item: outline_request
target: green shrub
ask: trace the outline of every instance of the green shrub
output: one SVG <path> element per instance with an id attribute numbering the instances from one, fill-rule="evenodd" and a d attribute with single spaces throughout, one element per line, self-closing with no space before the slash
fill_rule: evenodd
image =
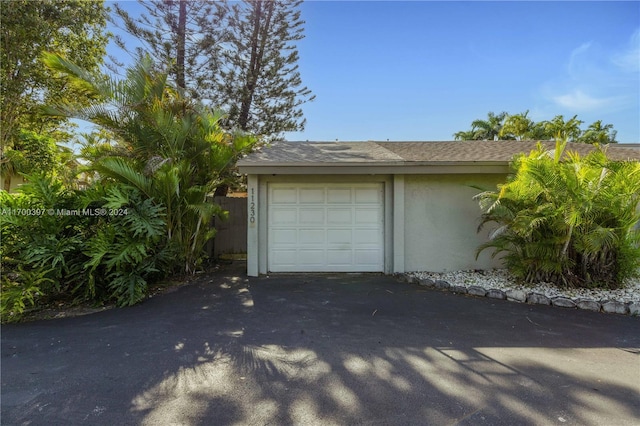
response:
<path id="1" fill-rule="evenodd" d="M 8 275 L 3 275 L 1 283 L 0 300 L 0 318 L 3 322 L 12 322 L 19 321 L 23 316 L 29 307 L 35 307 L 39 298 L 43 294 L 41 289 L 54 283 L 47 275 L 51 270 L 38 269 L 29 271 L 19 268 L 17 272 Z"/>
<path id="2" fill-rule="evenodd" d="M 115 301 L 120 306 L 132 305 L 140 301 L 146 296 L 148 279 L 164 277 L 171 271 L 175 252 L 167 243 L 166 234 L 166 224 L 164 220 L 164 207 L 154 204 L 151 199 L 143 199 L 140 193 L 133 188 L 113 185 L 108 191 L 104 208 L 116 214 L 106 217 L 104 222 L 99 225 L 94 235 L 87 241 L 85 254 L 89 257 L 83 268 L 89 273 L 84 290 L 87 297 L 95 298 L 97 294 L 106 293 L 108 298 Z"/>
<path id="3" fill-rule="evenodd" d="M 146 296 L 148 282 L 162 278 L 173 272 L 178 265 L 176 251 L 168 240 L 164 207 L 145 197 L 136 189 L 122 184 L 110 183 L 106 185 L 98 184 L 86 191 L 68 191 L 60 182 L 49 176 L 31 175 L 16 195 L 0 191 L 1 212 L 0 219 L 1 293 L 0 308 L 2 322 L 19 320 L 29 308 L 37 309 L 54 300 L 99 303 L 113 302 L 121 306 L 136 304 Z"/>
<path id="4" fill-rule="evenodd" d="M 493 223 L 498 225 L 492 232 L 488 242 L 479 247 L 478 253 L 487 248 L 495 249 L 493 256 L 503 253 L 506 266 L 518 277 L 527 282 L 545 281 L 564 286 L 618 288 L 630 277 L 636 274 L 640 265 L 640 233 L 635 227 L 640 218 L 638 211 L 640 200 L 640 163 L 636 161 L 610 161 L 599 147 L 582 159 L 578 154 L 569 152 L 561 162 L 566 142 L 557 141 L 553 156 L 540 145 L 528 155 L 517 156 L 512 165 L 513 173 L 505 184 L 499 186 L 497 191 L 483 192 L 476 197 L 483 212 L 482 224 Z"/>

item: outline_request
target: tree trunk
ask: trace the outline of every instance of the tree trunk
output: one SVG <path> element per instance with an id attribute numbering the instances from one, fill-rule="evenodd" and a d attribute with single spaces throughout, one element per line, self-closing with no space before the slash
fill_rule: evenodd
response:
<path id="1" fill-rule="evenodd" d="M 266 1 L 266 16 L 263 23 L 262 20 L 263 12 L 262 7 L 265 2 L 256 0 L 253 24 L 254 25 L 251 40 L 251 53 L 249 67 L 243 92 L 241 106 L 238 121 L 239 128 L 244 131 L 248 131 L 248 124 L 250 111 L 257 83 L 258 77 L 261 71 L 266 42 L 269 34 L 274 7 L 274 1 Z"/>
<path id="2" fill-rule="evenodd" d="M 179 5 L 179 9 L 177 33 L 178 43 L 177 47 L 176 68 L 176 85 L 184 90 L 186 88 L 185 77 L 185 60 L 186 38 L 186 0 L 180 0 Z"/>

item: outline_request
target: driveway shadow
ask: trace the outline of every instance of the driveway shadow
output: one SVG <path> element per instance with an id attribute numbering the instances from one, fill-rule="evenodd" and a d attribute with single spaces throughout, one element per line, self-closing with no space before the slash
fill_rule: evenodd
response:
<path id="1" fill-rule="evenodd" d="M 640 416 L 639 319 L 455 295 L 425 289 L 376 274 L 281 275 L 247 279 L 241 265 L 235 265 L 174 292 L 148 300 L 140 306 L 82 317 L 2 327 L 2 424 L 142 424 L 146 425 L 305 424 L 470 424 L 634 424 Z"/>

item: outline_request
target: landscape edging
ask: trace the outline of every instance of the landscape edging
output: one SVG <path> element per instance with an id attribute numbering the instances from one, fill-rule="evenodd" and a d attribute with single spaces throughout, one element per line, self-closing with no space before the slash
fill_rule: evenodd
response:
<path id="1" fill-rule="evenodd" d="M 599 301 L 586 298 L 574 298 L 559 296 L 550 298 L 545 295 L 535 292 L 526 292 L 523 290 L 516 289 L 504 291 L 499 289 L 485 288 L 478 285 L 474 285 L 469 287 L 452 285 L 445 280 L 419 279 L 409 273 L 400 274 L 403 281 L 438 290 L 450 292 L 456 294 L 466 294 L 481 297 L 486 297 L 520 303 L 535 304 L 539 304 L 572 309 L 579 309 L 607 313 L 612 313 L 635 316 L 640 316 L 640 302 L 629 302 L 625 303 L 613 300 L 603 300 Z"/>

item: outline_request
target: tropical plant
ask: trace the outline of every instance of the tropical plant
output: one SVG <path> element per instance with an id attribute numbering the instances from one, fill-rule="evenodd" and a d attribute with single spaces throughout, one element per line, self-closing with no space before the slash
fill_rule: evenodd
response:
<path id="1" fill-rule="evenodd" d="M 575 115 L 569 120 L 565 121 L 563 115 L 557 115 L 551 120 L 543 122 L 544 127 L 546 134 L 572 142 L 577 141 L 581 133 L 580 125 L 584 122 L 577 119 L 577 115 Z"/>
<path id="2" fill-rule="evenodd" d="M 502 112 L 496 115 L 492 112 L 489 112 L 486 120 L 474 120 L 472 123 L 472 129 L 476 130 L 479 139 L 486 140 L 500 140 L 500 134 L 504 121 L 507 116 L 507 112 Z"/>
<path id="3" fill-rule="evenodd" d="M 43 294 L 41 289 L 53 283 L 53 280 L 46 276 L 49 270 L 35 270 L 25 271 L 19 267 L 18 272 L 9 276 L 5 275 L 0 279 L 0 286 L 2 291 L 0 293 L 0 319 L 3 323 L 19 321 L 30 308 L 34 308 L 37 305 L 39 297 Z"/>
<path id="4" fill-rule="evenodd" d="M 462 140 L 464 141 L 477 140 L 476 133 L 475 131 L 471 130 L 467 131 L 461 131 L 457 132 L 452 136 L 454 136 L 454 140 Z"/>
<path id="5" fill-rule="evenodd" d="M 95 233 L 87 240 L 85 254 L 89 257 L 83 268 L 88 274 L 86 283 L 82 283 L 85 296 L 95 299 L 99 291 L 106 292 L 108 298 L 116 301 L 119 306 L 128 306 L 137 303 L 145 297 L 149 280 L 166 276 L 171 269 L 173 250 L 166 240 L 166 224 L 164 220 L 164 207 L 156 204 L 150 199 L 145 199 L 137 189 L 123 185 L 110 185 L 106 191 L 102 208 L 97 210 L 113 213 L 104 216 L 96 228 Z"/>
<path id="6" fill-rule="evenodd" d="M 523 113 L 511 115 L 506 113 L 496 114 L 489 112 L 487 120 L 473 120 L 471 130 L 457 132 L 453 135 L 455 140 L 552 140 L 557 137 L 573 142 L 595 144 L 603 144 L 616 143 L 616 132 L 611 124 L 603 125 L 601 120 L 595 121 L 584 131 L 579 127 L 583 122 L 575 116 L 566 121 L 562 115 L 555 116 L 552 120 L 536 122 L 528 117 L 528 110 Z"/>
<path id="7" fill-rule="evenodd" d="M 1 293 L 0 310 L 2 322 L 19 320 L 28 308 L 38 308 L 54 301 L 78 302 L 87 301 L 97 304 L 113 302 L 120 306 L 127 306 L 138 302 L 146 296 L 148 283 L 164 277 L 174 270 L 176 249 L 166 238 L 165 208 L 143 196 L 137 189 L 118 183 L 97 184 L 84 191 L 69 191 L 62 183 L 51 176 L 28 175 L 28 180 L 14 195 L 0 190 L 1 213 L 0 218 Z"/>
<path id="8" fill-rule="evenodd" d="M 501 132 L 504 120 L 507 116 L 507 112 L 502 112 L 496 115 L 495 113 L 489 112 L 486 120 L 480 119 L 474 120 L 471 124 L 471 130 L 458 132 L 453 135 L 456 140 L 498 140 L 502 139 Z"/>
<path id="9" fill-rule="evenodd" d="M 502 138 L 520 140 L 533 139 L 532 136 L 534 132 L 535 124 L 528 116 L 529 111 L 528 110 L 523 113 L 512 115 L 507 115 L 499 135 Z"/>
<path id="10" fill-rule="evenodd" d="M 75 195 L 50 175 L 35 174 L 27 175 L 28 182 L 20 186 L 16 195 L 0 190 L 0 203 L 2 207 L 0 215 L 0 264 L 2 279 L 2 310 L 2 320 L 19 320 L 27 306 L 35 306 L 53 299 L 70 296 L 75 285 L 82 282 L 83 243 L 81 218 L 55 213 L 69 211 L 75 207 Z"/>
<path id="11" fill-rule="evenodd" d="M 127 71 L 127 78 L 119 81 L 109 77 L 97 77 L 57 55 L 49 54 L 43 59 L 50 68 L 63 74 L 71 83 L 96 100 L 89 108 L 61 102 L 50 113 L 87 120 L 101 127 L 116 138 L 119 149 L 105 152 L 103 157 L 96 158 L 90 167 L 104 178 L 136 188 L 147 198 L 164 207 L 168 241 L 178 247 L 184 272 L 193 272 L 202 258 L 204 244 L 216 233 L 207 226 L 213 216 L 225 214 L 220 208 L 207 200 L 207 196 L 215 191 L 223 173 L 235 164 L 236 160 L 255 144 L 256 139 L 244 133 L 228 133 L 220 127 L 221 114 L 184 97 L 181 91 L 173 88 L 167 83 L 167 73 L 158 71 L 149 57 L 142 58 Z"/>
<path id="12" fill-rule="evenodd" d="M 617 143 L 616 138 L 617 131 L 613 130 L 613 124 L 602 125 L 602 120 L 598 120 L 590 125 L 578 138 L 578 142 L 593 144 L 602 144 Z"/>
<path id="13" fill-rule="evenodd" d="M 482 225 L 493 223 L 499 225 L 491 232 L 489 241 L 479 247 L 478 252 L 490 248 L 494 249 L 493 256 L 503 253 L 506 266 L 517 276 L 527 282 L 545 281 L 567 286 L 618 288 L 631 276 L 637 273 L 640 262 L 640 231 L 635 228 L 640 218 L 638 207 L 640 203 L 640 163 L 636 161 L 618 162 L 609 160 L 599 147 L 582 159 L 577 153 L 565 152 L 566 140 L 557 139 L 555 151 L 548 152 L 541 145 L 529 154 L 516 157 L 512 166 L 513 173 L 506 183 L 498 186 L 498 191 L 486 191 L 476 196 L 483 212 Z"/>

